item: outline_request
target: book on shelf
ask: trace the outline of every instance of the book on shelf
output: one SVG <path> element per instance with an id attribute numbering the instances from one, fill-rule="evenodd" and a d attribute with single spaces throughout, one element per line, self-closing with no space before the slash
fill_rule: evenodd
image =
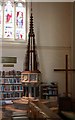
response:
<path id="1" fill-rule="evenodd" d="M 13 83 L 16 83 L 16 78 L 14 78 L 13 81 Z"/>
<path id="2" fill-rule="evenodd" d="M 49 90 L 49 95 L 53 95 L 52 90 Z"/>
<path id="3" fill-rule="evenodd" d="M 21 72 L 19 71 L 12 70 L 10 71 L 0 71 L 0 77 L 10 77 L 8 76 L 13 77 L 20 77 L 21 76 Z"/>
<path id="4" fill-rule="evenodd" d="M 20 78 L 16 78 L 16 83 L 20 83 L 21 79 L 20 81 Z"/>
<path id="5" fill-rule="evenodd" d="M 0 85 L 0 93 L 2 90 L 2 85 Z"/>
<path id="6" fill-rule="evenodd" d="M 0 71 L 0 99 L 15 99 L 16 97 L 16 99 L 23 96 L 23 88 L 21 84 L 21 73 L 22 72 L 13 70 L 11 71 Z"/>
<path id="7" fill-rule="evenodd" d="M 12 78 L 9 78 L 9 83 L 12 83 Z"/>
<path id="8" fill-rule="evenodd" d="M 4 85 L 1 86 L 1 91 L 4 91 Z"/>
<path id="9" fill-rule="evenodd" d="M 11 93 L 11 98 L 15 97 L 14 96 L 14 92 Z"/>
<path id="10" fill-rule="evenodd" d="M 10 98 L 11 96 L 11 94 L 9 93 L 7 93 L 7 98 Z"/>
<path id="11" fill-rule="evenodd" d="M 14 90 L 16 90 L 16 86 L 14 84 Z"/>
<path id="12" fill-rule="evenodd" d="M 2 78 L 0 78 L 0 84 L 4 84 L 4 79 Z"/>
<path id="13" fill-rule="evenodd" d="M 0 98 L 3 98 L 3 94 L 4 93 L 0 92 Z"/>
<path id="14" fill-rule="evenodd" d="M 2 82 L 3 82 L 1 78 L 0 79 L 0 84 L 2 84 Z"/>
<path id="15" fill-rule="evenodd" d="M 19 90 L 23 90 L 23 88 L 21 84 L 19 87 Z"/>
<path id="16" fill-rule="evenodd" d="M 47 95 L 49 99 L 51 95 L 52 96 L 57 96 L 58 94 L 58 88 L 57 83 L 51 82 L 52 83 L 48 85 L 47 83 L 45 86 L 45 84 L 41 86 L 41 90 L 42 90 L 41 96 L 42 98 L 46 98 Z"/>
<path id="17" fill-rule="evenodd" d="M 3 98 L 7 98 L 7 93 L 3 93 Z"/>

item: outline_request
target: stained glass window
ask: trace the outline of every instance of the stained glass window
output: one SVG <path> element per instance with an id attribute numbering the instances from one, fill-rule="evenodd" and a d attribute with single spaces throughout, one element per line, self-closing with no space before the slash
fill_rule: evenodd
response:
<path id="1" fill-rule="evenodd" d="M 14 38 L 14 12 L 13 3 L 12 5 L 10 1 L 9 1 L 7 2 L 6 2 L 4 10 L 4 38 Z"/>
<path id="2" fill-rule="evenodd" d="M 25 15 L 25 9 L 22 3 L 18 3 L 16 7 L 16 36 L 15 34 L 17 40 L 18 39 L 25 39 L 25 28 L 26 26 L 25 25 L 25 20 L 26 22 L 25 17 L 26 13 Z"/>
<path id="3" fill-rule="evenodd" d="M 19 0 L 16 1 L 12 0 L 4 0 L 6 1 L 1 3 L 3 4 L 0 4 L 0 39 L 3 38 L 2 40 L 7 40 L 11 41 L 9 40 L 18 41 L 22 41 L 26 40 L 26 4 L 25 0 L 23 1 L 21 0 L 19 3 Z"/>

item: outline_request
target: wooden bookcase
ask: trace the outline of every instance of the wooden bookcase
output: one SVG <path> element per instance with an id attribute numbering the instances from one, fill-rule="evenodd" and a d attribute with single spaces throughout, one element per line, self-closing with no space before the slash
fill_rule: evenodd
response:
<path id="1" fill-rule="evenodd" d="M 53 83 L 54 84 L 47 85 L 49 84 L 42 84 L 41 87 L 41 98 L 44 99 L 48 99 L 52 96 L 58 96 L 58 86 L 57 85 Z"/>
<path id="2" fill-rule="evenodd" d="M 0 99 L 8 100 L 17 99 L 23 96 L 23 88 L 21 82 L 21 72 L 19 71 L 11 71 L 7 72 L 3 71 L 0 71 Z"/>

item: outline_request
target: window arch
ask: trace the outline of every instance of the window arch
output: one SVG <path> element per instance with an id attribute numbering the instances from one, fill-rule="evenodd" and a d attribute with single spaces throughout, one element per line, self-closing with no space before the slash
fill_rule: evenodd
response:
<path id="1" fill-rule="evenodd" d="M 26 39 L 26 2 L 24 2 L 24 0 L 21 2 L 18 0 L 12 0 L 14 1 L 10 0 L 6 0 L 5 2 L 0 2 L 0 39 L 2 39 L 2 41 L 25 41 Z"/>

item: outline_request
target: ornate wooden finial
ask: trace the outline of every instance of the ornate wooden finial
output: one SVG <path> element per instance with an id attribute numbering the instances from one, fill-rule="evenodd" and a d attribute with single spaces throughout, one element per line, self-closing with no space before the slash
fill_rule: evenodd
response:
<path id="1" fill-rule="evenodd" d="M 38 68 L 37 55 L 36 51 L 35 47 L 36 49 L 35 44 L 35 37 L 33 24 L 33 20 L 32 7 L 32 1 L 31 4 L 31 10 L 30 21 L 30 25 L 28 37 L 28 42 L 26 55 L 25 64 L 25 69 L 23 70 L 28 71 L 35 71 L 36 70 L 37 72 Z"/>
<path id="2" fill-rule="evenodd" d="M 32 11 L 32 0 L 31 2 L 31 13 Z"/>

